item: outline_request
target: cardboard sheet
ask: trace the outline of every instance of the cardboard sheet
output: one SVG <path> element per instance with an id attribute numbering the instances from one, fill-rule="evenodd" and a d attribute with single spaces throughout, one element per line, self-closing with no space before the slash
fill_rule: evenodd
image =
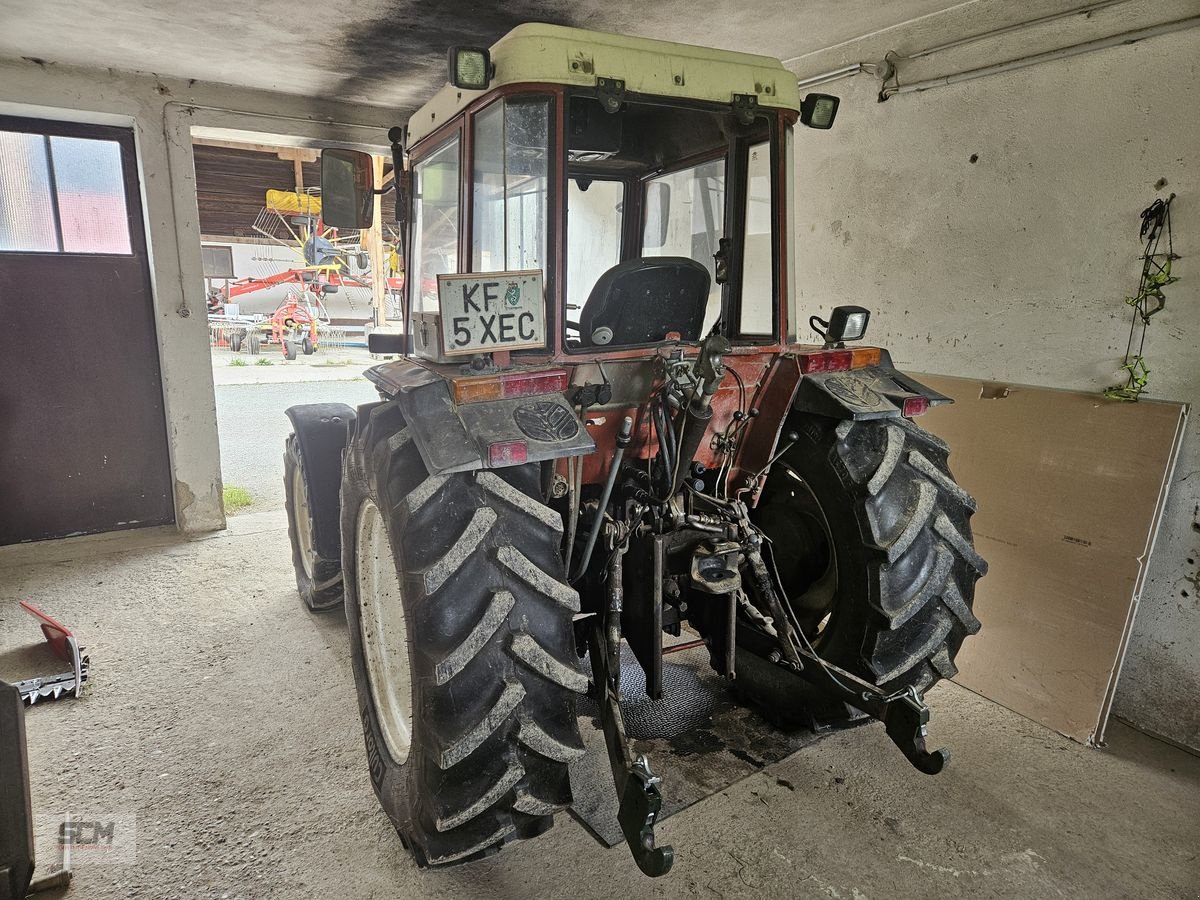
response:
<path id="1" fill-rule="evenodd" d="M 950 443 L 950 465 L 959 483 L 979 500 L 973 526 L 977 548 L 990 564 L 990 573 L 978 583 L 974 612 L 984 625 L 980 634 L 966 641 L 957 659 L 959 683 L 1011 709 L 1079 741 L 1101 745 L 1117 681 L 1187 415 L 1185 404 L 1143 400 L 1134 404 L 1106 400 L 1098 395 L 913 373 L 920 381 L 956 400 L 954 405 L 933 409 L 917 422 Z"/>

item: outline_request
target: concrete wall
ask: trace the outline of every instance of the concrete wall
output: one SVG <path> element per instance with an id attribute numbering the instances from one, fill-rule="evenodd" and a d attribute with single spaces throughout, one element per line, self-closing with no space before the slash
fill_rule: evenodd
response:
<path id="1" fill-rule="evenodd" d="M 33 62 L 0 60 L 0 113 L 132 126 L 136 136 L 150 256 L 170 454 L 174 474 L 177 524 L 186 533 L 224 527 L 214 395 L 210 363 L 191 143 L 192 135 L 306 146 L 331 143 L 385 152 L 387 127 L 396 123 L 388 110 L 329 103 L 299 97 L 105 70 L 85 70 Z"/>
<path id="2" fill-rule="evenodd" d="M 1116 381 L 1131 319 L 1123 298 L 1134 291 L 1139 274 L 1138 213 L 1157 197 L 1177 193 L 1173 213 L 1178 283 L 1167 289 L 1168 307 L 1154 319 L 1146 344 L 1151 397 L 1200 403 L 1200 188 L 1200 29 L 1194 29 L 958 85 L 877 101 L 878 82 L 866 75 L 815 89 L 842 95 L 842 107 L 832 132 L 798 132 L 798 302 L 802 319 L 837 302 L 860 302 L 876 311 L 872 333 L 908 369 L 1098 392 Z M 1200 417 L 1192 416 L 1115 703 L 1118 716 L 1190 747 L 1200 748 L 1200 530 L 1195 517 L 1200 497 Z M 903 82 L 939 75 L 1197 13 L 1196 3 L 1127 4 L 1086 19 L 1031 30 L 927 59 L 901 71 Z M 926 22 L 921 33 L 893 32 L 803 60 L 796 70 L 803 78 L 853 61 L 881 59 L 888 49 L 911 53 L 944 38 Z M 956 37 L 980 29 L 959 26 Z"/>

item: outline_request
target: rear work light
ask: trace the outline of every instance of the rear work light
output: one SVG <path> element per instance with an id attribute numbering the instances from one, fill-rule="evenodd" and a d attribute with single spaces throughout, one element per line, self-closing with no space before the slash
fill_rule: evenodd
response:
<path id="1" fill-rule="evenodd" d="M 822 350 L 799 354 L 798 358 L 801 374 L 813 374 L 829 372 L 845 371 L 879 365 L 881 358 L 880 348 L 857 348 L 850 349 Z"/>
<path id="2" fill-rule="evenodd" d="M 454 403 L 461 404 L 524 397 L 552 393 L 564 393 L 568 386 L 568 376 L 565 369 L 524 373 L 520 372 L 488 376 L 469 376 L 451 379 Z"/>

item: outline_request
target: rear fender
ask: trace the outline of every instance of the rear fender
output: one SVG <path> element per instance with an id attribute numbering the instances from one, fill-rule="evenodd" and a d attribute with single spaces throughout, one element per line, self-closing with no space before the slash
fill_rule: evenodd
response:
<path id="1" fill-rule="evenodd" d="M 901 417 L 904 401 L 910 398 L 925 397 L 929 407 L 952 403 L 952 399 L 924 385 L 893 368 L 886 356 L 883 365 L 853 370 L 806 375 L 801 378 L 793 403 L 794 410 L 837 419 L 859 420 Z"/>
<path id="2" fill-rule="evenodd" d="M 341 551 L 340 524 L 340 492 L 342 472 L 342 454 L 354 429 L 356 414 L 347 404 L 328 403 L 293 406 L 286 410 L 299 444 L 314 531 L 313 541 L 316 554 L 325 559 L 340 559 Z"/>
<path id="3" fill-rule="evenodd" d="M 384 394 L 397 402 L 427 471 L 434 476 L 521 463 L 514 462 L 492 466 L 489 449 L 493 443 L 524 442 L 526 450 L 523 462 L 536 462 L 593 453 L 596 445 L 573 408 L 561 393 L 491 401 L 454 404 L 447 379 L 410 360 L 399 360 L 368 370 L 366 375 Z"/>

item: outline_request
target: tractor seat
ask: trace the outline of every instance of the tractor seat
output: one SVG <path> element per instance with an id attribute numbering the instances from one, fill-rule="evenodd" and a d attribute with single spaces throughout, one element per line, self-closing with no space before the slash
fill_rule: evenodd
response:
<path id="1" fill-rule="evenodd" d="M 625 346 L 665 341 L 667 333 L 676 332 L 683 341 L 699 341 L 709 295 L 710 277 L 706 268 L 696 261 L 681 257 L 644 257 L 626 261 L 612 267 L 600 276 L 580 312 L 579 328 L 582 346 Z"/>

